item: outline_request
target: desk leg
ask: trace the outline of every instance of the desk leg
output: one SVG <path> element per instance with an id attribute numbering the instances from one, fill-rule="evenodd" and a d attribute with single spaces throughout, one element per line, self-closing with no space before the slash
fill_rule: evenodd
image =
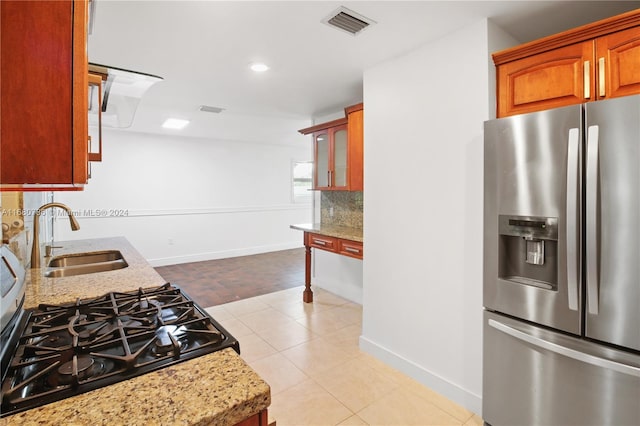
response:
<path id="1" fill-rule="evenodd" d="M 308 236 L 306 232 L 304 237 L 305 247 L 305 289 L 303 293 L 303 302 L 308 303 L 313 302 L 313 293 L 311 289 L 311 248 L 308 244 Z"/>

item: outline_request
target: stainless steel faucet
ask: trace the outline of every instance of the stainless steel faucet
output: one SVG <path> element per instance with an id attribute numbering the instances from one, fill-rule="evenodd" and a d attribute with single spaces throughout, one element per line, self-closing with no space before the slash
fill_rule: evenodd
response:
<path id="1" fill-rule="evenodd" d="M 76 231 L 80 229 L 80 226 L 69 207 L 61 203 L 53 202 L 42 205 L 34 214 L 33 231 L 33 242 L 31 254 L 31 268 L 40 268 L 40 258 L 39 235 L 39 220 L 42 212 L 49 208 L 56 207 L 64 209 L 67 213 L 69 218 L 72 231 Z"/>

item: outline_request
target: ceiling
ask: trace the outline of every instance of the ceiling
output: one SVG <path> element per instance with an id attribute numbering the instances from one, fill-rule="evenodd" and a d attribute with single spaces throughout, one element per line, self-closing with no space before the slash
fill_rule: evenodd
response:
<path id="1" fill-rule="evenodd" d="M 155 133 L 169 133 L 216 139 L 277 143 L 296 143 L 296 129 L 310 125 L 313 118 L 322 117 L 362 100 L 362 72 L 377 64 L 406 53 L 442 36 L 486 17 L 520 41 L 525 42 L 640 7 L 640 1 L 282 1 L 127 1 L 97 0 L 92 33 L 89 37 L 89 61 L 158 75 L 164 78 L 144 95 L 131 130 Z M 376 22 L 355 37 L 320 22 L 341 5 Z M 168 116 L 192 120 L 182 131 L 163 130 L 160 125 Z M 271 67 L 266 73 L 256 73 L 248 69 L 249 63 L 262 61 Z M 201 104 L 225 109 L 220 115 L 199 111 Z"/>

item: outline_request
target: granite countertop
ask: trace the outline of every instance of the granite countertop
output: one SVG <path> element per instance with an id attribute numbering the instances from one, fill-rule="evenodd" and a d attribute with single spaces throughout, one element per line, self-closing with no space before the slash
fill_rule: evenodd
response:
<path id="1" fill-rule="evenodd" d="M 310 232 L 319 234 L 348 240 L 352 241 L 363 242 L 362 228 L 355 228 L 344 226 L 321 223 L 310 223 L 308 224 L 300 224 L 290 225 L 290 228 L 307 232 Z"/>
<path id="2" fill-rule="evenodd" d="M 28 269 L 26 275 L 25 309 L 37 307 L 41 303 L 55 304 L 68 302 L 80 299 L 96 297 L 112 291 L 129 291 L 141 288 L 162 286 L 166 282 L 147 262 L 124 237 L 105 238 L 56 242 L 53 250 L 52 257 L 73 253 L 79 253 L 110 250 L 120 250 L 129 267 L 112 271 L 58 278 L 48 278 L 44 276 L 46 268 Z M 46 265 L 49 260 L 44 257 L 40 265 Z"/>
<path id="3" fill-rule="evenodd" d="M 270 405 L 270 387 L 242 359 L 233 349 L 228 348 L 82 394 L 0 419 L 0 426 L 11 425 L 57 425 L 62 424 L 85 425 L 138 425 L 161 424 L 202 425 L 233 425 L 261 411 Z M 44 269 L 33 269 L 27 272 L 25 307 L 34 307 L 41 303 L 55 304 L 99 296 L 111 291 L 131 291 L 139 288 L 159 286 L 166 283 L 124 237 L 55 242 L 64 248 L 54 250 L 53 256 L 62 254 L 115 249 L 120 250 L 129 266 L 120 270 L 62 278 L 44 278 Z"/>

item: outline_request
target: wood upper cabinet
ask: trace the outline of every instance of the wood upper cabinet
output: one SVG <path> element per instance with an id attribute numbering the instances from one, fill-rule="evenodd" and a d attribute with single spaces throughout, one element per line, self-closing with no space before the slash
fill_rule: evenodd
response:
<path id="1" fill-rule="evenodd" d="M 501 117 L 616 97 L 640 93 L 640 9 L 562 33 L 493 54 L 497 77 L 497 116 Z"/>
<path id="2" fill-rule="evenodd" d="M 88 12 L 87 0 L 65 1 L 18 1 L 4 0 L 0 2 L 1 82 L 1 114 L 0 190 L 42 190 L 81 189 L 88 179 L 88 118 L 87 114 L 88 96 L 87 26 Z"/>
<path id="3" fill-rule="evenodd" d="M 363 103 L 345 108 L 345 118 L 313 126 L 299 131 L 303 134 L 312 134 L 314 143 L 314 168 L 313 189 L 326 190 L 363 191 Z"/>
<path id="4" fill-rule="evenodd" d="M 347 124 L 341 124 L 313 133 L 314 143 L 314 189 L 324 190 L 341 189 L 346 189 L 347 183 Z"/>
<path id="5" fill-rule="evenodd" d="M 597 71 L 598 91 L 596 95 L 600 99 L 631 95 L 640 93 L 640 26 L 604 36 L 596 40 L 596 57 L 597 63 L 595 67 Z"/>
<path id="6" fill-rule="evenodd" d="M 363 104 L 362 103 L 346 108 L 345 112 L 347 116 L 347 127 L 348 145 L 349 149 L 348 154 L 348 166 L 349 170 L 348 177 L 348 190 L 355 191 L 363 191 L 363 172 L 364 164 L 363 160 L 364 150 L 364 144 L 363 131 L 364 117 Z"/>

